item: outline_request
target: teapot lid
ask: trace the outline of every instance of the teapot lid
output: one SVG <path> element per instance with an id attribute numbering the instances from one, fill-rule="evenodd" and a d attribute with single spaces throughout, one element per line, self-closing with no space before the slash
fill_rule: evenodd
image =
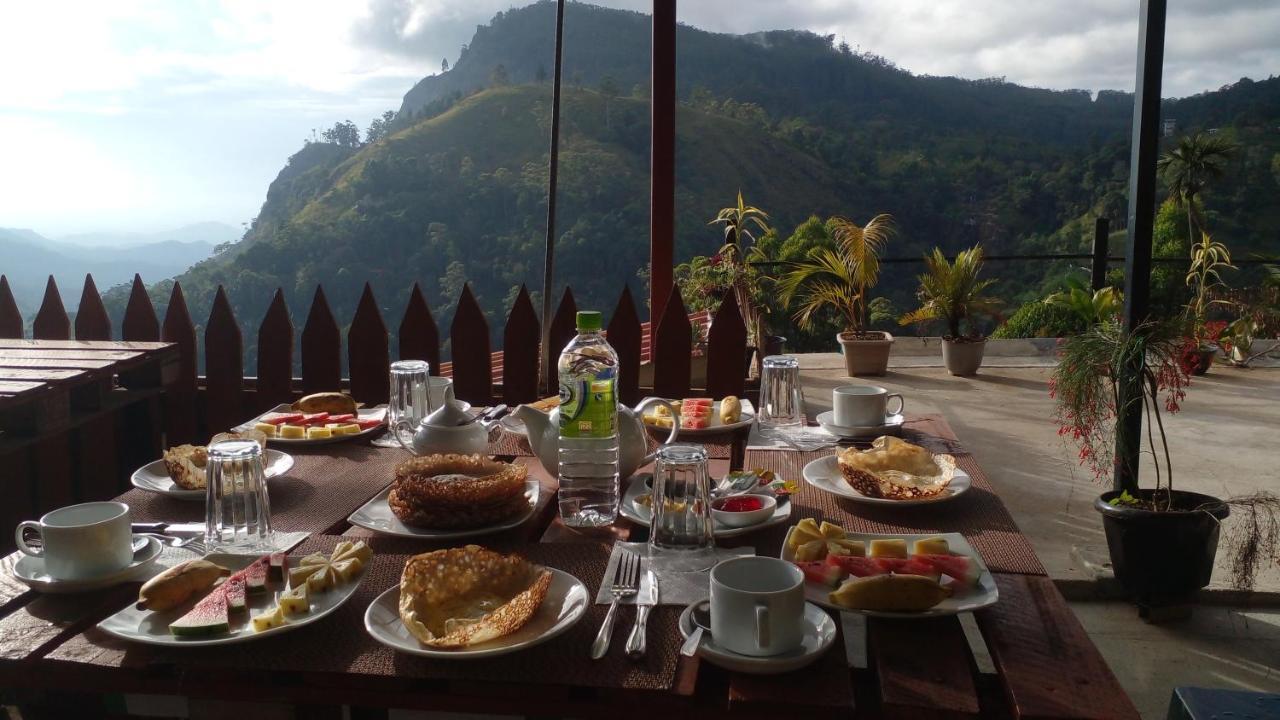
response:
<path id="1" fill-rule="evenodd" d="M 453 427 L 470 420 L 471 416 L 454 400 L 448 400 L 439 408 L 431 413 L 423 420 L 423 424 L 431 426 L 440 426 Z"/>

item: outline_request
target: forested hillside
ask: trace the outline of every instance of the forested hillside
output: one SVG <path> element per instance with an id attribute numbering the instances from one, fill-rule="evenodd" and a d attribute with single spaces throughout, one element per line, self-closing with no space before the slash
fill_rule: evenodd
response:
<path id="1" fill-rule="evenodd" d="M 679 28 L 680 99 L 677 121 L 677 259 L 715 252 L 720 234 L 705 223 L 741 189 L 751 203 L 765 208 L 782 239 L 810 216 L 841 214 L 863 222 L 878 211 L 895 214 L 902 231 L 888 255 L 915 256 L 936 245 L 951 251 L 982 241 L 990 253 L 1083 252 L 1095 217 L 1106 216 L 1119 228 L 1125 215 L 1130 97 L 1120 93 L 1055 92 L 990 81 L 915 76 L 880 58 L 856 54 L 828 37 L 791 31 L 737 37 Z M 349 322 L 363 283 L 370 280 L 393 329 L 413 282 L 420 283 L 444 330 L 464 280 L 473 283 L 497 340 L 511 299 L 522 282 L 539 289 L 545 228 L 553 4 L 541 3 L 501 14 L 478 32 L 450 71 L 426 78 L 409 91 L 400 111 L 364 143 L 354 127 L 303 146 L 273 182 L 261 211 L 242 242 L 180 277 L 194 318 L 203 323 L 217 285 L 225 285 L 242 325 L 251 364 L 257 326 L 275 289 L 282 287 L 300 331 L 315 285 L 322 282 L 339 323 Z M 557 233 L 557 289 L 572 284 L 581 306 L 611 309 L 624 282 L 639 292 L 648 251 L 648 23 L 643 15 L 572 3 L 566 18 L 566 60 Z M 1203 196 L 1214 229 L 1240 253 L 1276 247 L 1280 223 L 1280 79 L 1266 79 L 1165 103 L 1180 129 L 1217 128 L 1240 142 L 1230 172 Z M 1010 305 L 1051 288 L 1071 267 L 1026 263 L 991 267 Z M 903 305 L 914 290 L 914 267 L 899 266 L 885 275 L 879 292 Z M 152 290 L 161 305 L 167 284 Z M 118 290 L 111 303 L 117 311 L 124 304 Z"/>

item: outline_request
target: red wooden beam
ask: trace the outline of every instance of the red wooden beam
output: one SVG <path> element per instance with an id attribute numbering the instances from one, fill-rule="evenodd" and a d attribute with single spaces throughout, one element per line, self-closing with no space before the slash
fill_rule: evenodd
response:
<path id="1" fill-rule="evenodd" d="M 676 21 L 676 0 L 653 0 L 652 20 L 651 75 L 651 199 L 650 222 L 650 319 L 663 318 L 664 305 L 672 290 L 675 198 Z"/>

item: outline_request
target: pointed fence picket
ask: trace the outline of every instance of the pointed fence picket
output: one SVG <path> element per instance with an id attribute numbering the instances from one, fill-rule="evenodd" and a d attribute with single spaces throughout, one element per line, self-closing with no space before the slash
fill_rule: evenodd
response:
<path id="1" fill-rule="evenodd" d="M 242 335 L 224 288 L 220 285 L 217 290 L 204 334 L 206 379 L 206 410 L 207 428 L 213 433 L 220 432 L 236 425 L 245 420 L 243 409 L 243 384 Z"/>
<path id="2" fill-rule="evenodd" d="M 16 303 L 6 276 L 0 274 L 0 338 L 11 339 L 22 339 L 24 332 L 23 319 Z"/>
<path id="3" fill-rule="evenodd" d="M 634 406 L 640 399 L 639 381 L 642 344 L 642 326 L 629 289 L 625 285 L 607 328 L 607 340 L 619 355 L 619 377 L 618 392 L 621 402 L 629 406 Z"/>
<path id="4" fill-rule="evenodd" d="M 96 340 L 103 341 L 111 339 L 111 322 L 91 275 L 86 274 L 85 280 L 74 323 L 75 335 L 76 340 Z"/>
<path id="5" fill-rule="evenodd" d="M 347 346 L 351 396 L 356 400 L 367 405 L 387 403 L 389 395 L 389 334 L 383 321 L 370 285 L 366 282 L 348 331 Z"/>
<path id="6" fill-rule="evenodd" d="M 428 361 L 431 375 L 440 375 L 439 332 L 419 284 L 415 282 L 398 329 L 399 359 L 403 360 L 414 359 Z"/>
<path id="7" fill-rule="evenodd" d="M 653 349 L 652 353 L 654 374 L 653 389 L 656 396 L 668 398 L 682 398 L 688 396 L 691 388 L 692 351 L 692 328 L 678 288 L 674 286 L 664 307 L 663 314 L 654 332 Z"/>
<path id="8" fill-rule="evenodd" d="M 310 310 L 300 337 L 301 353 L 302 387 L 304 393 L 324 392 L 339 389 L 341 380 L 341 343 L 340 332 L 321 286 L 317 285 Z"/>
<path id="9" fill-rule="evenodd" d="M 254 412 L 261 412 L 280 403 L 291 402 L 293 398 L 292 386 L 293 366 L 294 330 L 282 289 L 277 288 L 258 330 L 257 382 L 254 403 Z"/>
<path id="10" fill-rule="evenodd" d="M 511 407 L 538 399 L 539 350 L 541 338 L 541 331 L 538 317 L 525 286 L 522 284 L 508 316 L 503 338 L 503 365 L 502 372 L 503 402 Z"/>
<path id="11" fill-rule="evenodd" d="M 50 275 L 47 282 L 42 302 L 33 321 L 33 335 L 34 339 L 51 340 L 69 340 L 71 336 L 71 324 L 62 302 L 60 294 L 54 277 Z"/>
<path id="12" fill-rule="evenodd" d="M 549 336 L 549 345 L 551 349 L 550 361 L 544 371 L 544 388 L 547 395 L 553 395 L 558 393 L 558 384 L 555 360 L 559 353 L 572 339 L 576 334 L 576 315 L 577 311 L 576 302 L 571 288 L 566 287 L 556 311 L 552 319 Z"/>
<path id="13" fill-rule="evenodd" d="M 733 293 L 728 293 L 715 316 L 708 334 L 706 380 L 706 394 L 712 397 L 741 396 L 745 393 L 747 330 Z"/>
<path id="14" fill-rule="evenodd" d="M 196 442 L 200 436 L 199 414 L 197 404 L 197 344 L 195 326 L 191 319 L 180 283 L 175 282 L 171 292 L 160 337 L 161 341 L 175 343 L 179 349 L 179 367 L 176 379 L 167 389 L 165 407 L 167 440 L 170 445 Z"/>
<path id="15" fill-rule="evenodd" d="M 121 328 L 123 340 L 154 342 L 160 338 L 160 325 L 145 286 L 140 276 L 135 273 Z"/>
<path id="16" fill-rule="evenodd" d="M 492 394 L 492 370 L 488 323 L 467 282 L 462 290 L 450 329 L 454 391 L 457 398 L 478 405 L 489 404 Z"/>

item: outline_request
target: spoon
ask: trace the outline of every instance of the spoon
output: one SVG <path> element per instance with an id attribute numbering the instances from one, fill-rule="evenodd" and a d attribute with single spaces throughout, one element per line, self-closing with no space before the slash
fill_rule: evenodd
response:
<path id="1" fill-rule="evenodd" d="M 702 601 L 693 606 L 690 616 L 690 621 L 694 623 L 695 627 L 680 649 L 681 656 L 692 657 L 696 654 L 701 642 L 704 633 L 709 635 L 711 631 L 710 624 L 710 601 Z"/>
<path id="2" fill-rule="evenodd" d="M 482 420 L 482 424 L 487 425 L 503 415 L 508 411 L 508 406 L 503 403 L 493 407 L 488 410 L 470 418 L 457 424 L 458 427 L 468 425 Z"/>

